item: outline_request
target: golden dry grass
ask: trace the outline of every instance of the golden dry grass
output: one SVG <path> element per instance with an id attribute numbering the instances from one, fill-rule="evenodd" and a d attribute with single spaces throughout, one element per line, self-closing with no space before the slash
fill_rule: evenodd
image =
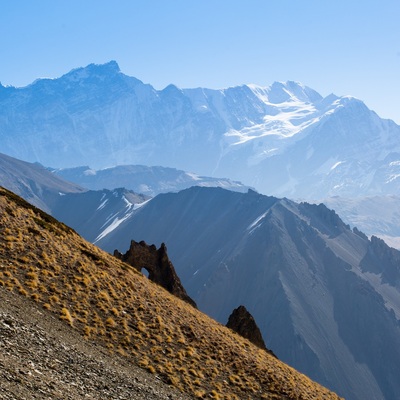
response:
<path id="1" fill-rule="evenodd" d="M 96 341 L 159 377 L 166 382 L 197 398 L 234 399 L 337 399 L 337 396 L 258 348 L 223 326 L 151 282 L 133 268 L 86 242 L 72 230 L 0 187 L 0 284 L 14 292 L 32 299 L 76 329 L 88 340 Z"/>

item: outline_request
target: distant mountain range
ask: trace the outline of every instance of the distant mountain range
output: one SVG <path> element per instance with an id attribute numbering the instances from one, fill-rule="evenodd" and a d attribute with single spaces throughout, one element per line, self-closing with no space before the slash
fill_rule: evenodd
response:
<path id="1" fill-rule="evenodd" d="M 245 192 L 248 188 L 238 182 L 223 179 L 204 177 L 170 168 L 137 166 L 121 166 L 98 171 L 85 167 L 70 169 L 64 169 L 51 172 L 40 165 L 22 161 L 0 153 L 0 185 L 14 192 L 34 205 L 64 221 L 66 221 L 88 240 L 94 242 L 109 231 L 114 229 L 138 207 L 151 198 L 146 194 L 154 195 L 164 192 L 181 190 L 197 184 L 208 187 L 219 186 L 232 190 Z M 83 187 L 69 181 L 79 181 Z"/>
<path id="2" fill-rule="evenodd" d="M 171 168 L 157 166 L 155 167 L 139 165 L 119 165 L 119 166 L 96 170 L 86 166 L 71 168 L 55 169 L 57 170 L 50 169 L 53 173 L 68 181 L 76 183 L 86 188 L 93 190 L 124 188 L 149 196 L 154 196 L 160 193 L 175 192 L 194 186 L 215 187 L 220 187 L 234 191 L 245 192 L 250 188 L 238 182 L 223 178 L 207 177 L 184 171 Z"/>
<path id="3" fill-rule="evenodd" d="M 17 158 L 57 168 L 68 168 L 86 165 L 99 169 L 123 164 L 172 167 L 206 176 L 220 176 L 240 181 L 266 194 L 296 198 L 317 199 L 337 195 L 346 196 L 399 193 L 400 159 L 400 127 L 392 121 L 381 119 L 359 100 L 348 96 L 340 97 L 330 95 L 324 98 L 315 91 L 297 82 L 275 83 L 268 87 L 246 85 L 219 90 L 203 89 L 180 89 L 173 85 L 157 90 L 135 78 L 124 75 L 115 61 L 102 65 L 92 65 L 76 69 L 57 79 L 41 79 L 24 88 L 0 87 L 0 151 Z"/>
<path id="4" fill-rule="evenodd" d="M 75 212 L 75 219 L 70 212 L 70 223 L 81 228 L 80 232 L 87 240 L 95 241 L 100 232 L 113 226 L 125 217 L 130 203 L 137 204 L 160 193 L 175 192 L 194 186 L 219 187 L 245 193 L 249 188 L 242 184 L 228 179 L 205 177 L 171 168 L 138 166 L 120 166 L 99 170 L 94 170 L 88 167 L 69 168 L 56 170 L 39 165 L 18 160 L 0 153 L 0 184 L 16 193 L 43 210 L 50 213 L 56 210 L 61 219 L 67 214 L 70 206 L 75 210 L 79 203 L 84 211 Z M 352 198 L 334 197 L 322 199 L 323 203 L 336 211 L 345 222 L 369 235 L 374 235 L 381 238 L 392 247 L 400 249 L 400 197 L 393 195 L 382 195 Z M 145 196 L 136 196 L 137 192 Z M 131 200 L 124 200 L 125 195 Z M 90 189 L 90 193 L 83 194 Z M 60 195 L 67 195 L 60 199 Z"/>

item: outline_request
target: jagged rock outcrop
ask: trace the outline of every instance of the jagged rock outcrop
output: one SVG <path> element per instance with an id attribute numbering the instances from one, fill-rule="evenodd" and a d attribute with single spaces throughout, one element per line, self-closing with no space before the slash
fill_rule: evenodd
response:
<path id="1" fill-rule="evenodd" d="M 367 252 L 361 263 L 363 270 L 375 273 L 381 275 L 382 282 L 396 287 L 400 287 L 400 255 L 398 251 L 390 247 L 381 239 L 375 236 L 371 236 L 371 238 Z"/>
<path id="2" fill-rule="evenodd" d="M 230 315 L 226 326 L 239 334 L 250 341 L 257 346 L 266 351 L 272 355 L 276 357 L 274 353 L 266 347 L 265 343 L 262 337 L 260 330 L 257 325 L 254 318 L 246 308 L 242 305 L 237 308 L 233 310 L 232 314 Z"/>
<path id="3" fill-rule="evenodd" d="M 128 251 L 124 255 L 117 250 L 114 251 L 114 256 L 129 264 L 140 271 L 144 268 L 149 274 L 148 278 L 152 281 L 163 287 L 172 294 L 197 308 L 196 304 L 189 296 L 183 286 L 177 274 L 173 265 L 169 259 L 166 246 L 163 242 L 158 250 L 155 245 L 147 245 L 144 241 L 138 242 L 132 240 Z"/>

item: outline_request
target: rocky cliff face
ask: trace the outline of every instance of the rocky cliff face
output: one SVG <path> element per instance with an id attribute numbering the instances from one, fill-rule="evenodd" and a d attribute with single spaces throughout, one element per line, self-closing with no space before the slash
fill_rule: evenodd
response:
<path id="1" fill-rule="evenodd" d="M 386 284 L 392 287 L 396 287 L 400 290 L 400 252 L 388 246 L 382 239 L 372 236 L 370 242 L 367 253 L 362 261 L 361 265 L 364 271 L 381 275 L 382 283 Z"/>
<path id="2" fill-rule="evenodd" d="M 163 242 L 158 250 L 155 245 L 148 245 L 143 241 L 139 242 L 139 243 L 132 240 L 129 249 L 125 254 L 121 254 L 118 250 L 114 250 L 114 256 L 136 268 L 139 272 L 143 269 L 147 270 L 149 274 L 149 279 L 154 282 L 163 287 L 172 294 L 181 299 L 196 307 L 196 303 L 188 296 L 177 274 L 173 265 L 169 259 L 166 246 Z"/>

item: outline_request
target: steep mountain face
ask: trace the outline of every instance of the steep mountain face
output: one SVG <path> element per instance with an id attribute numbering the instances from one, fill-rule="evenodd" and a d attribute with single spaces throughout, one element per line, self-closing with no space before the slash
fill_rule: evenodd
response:
<path id="1" fill-rule="evenodd" d="M 49 213 L 53 203 L 57 201 L 59 197 L 68 193 L 83 193 L 85 189 L 52 174 L 40 165 L 30 163 L 19 160 L 0 153 L 0 185 L 12 191 L 43 210 Z"/>
<path id="2" fill-rule="evenodd" d="M 188 188 L 192 186 L 217 187 L 222 187 L 226 189 L 242 192 L 245 192 L 250 188 L 240 183 L 224 178 L 218 178 L 206 177 L 176 169 L 157 166 L 153 167 L 140 165 L 119 165 L 119 166 L 96 170 L 86 166 L 71 168 L 65 168 L 52 170 L 56 175 L 89 189 L 96 190 L 108 189 L 111 190 L 121 187 L 150 196 L 154 196 L 160 193 L 174 192 Z"/>
<path id="3" fill-rule="evenodd" d="M 226 321 L 232 309 L 244 304 L 257 321 L 267 346 L 281 359 L 349 399 L 396 399 L 400 386 L 397 376 L 400 376 L 400 289 L 399 252 L 389 248 L 379 239 L 370 240 L 358 230 L 351 231 L 334 212 L 322 205 L 298 204 L 291 201 L 264 196 L 251 191 L 245 194 L 210 188 L 193 188 L 174 194 L 165 194 L 157 196 L 135 212 L 115 230 L 98 241 L 99 245 L 109 251 L 128 248 L 131 239 L 159 244 L 166 242 L 172 260 L 185 288 L 201 310 L 222 322 Z"/>
<path id="4" fill-rule="evenodd" d="M 203 89 L 180 89 L 171 84 L 162 91 L 122 73 L 115 61 L 102 65 L 92 65 L 74 70 L 57 79 L 41 79 L 24 88 L 0 87 L 0 151 L 18 158 L 58 168 L 75 167 L 88 164 L 96 169 L 125 164 L 163 165 L 208 176 L 222 176 L 243 182 L 267 194 L 296 197 L 319 198 L 334 195 L 397 193 L 399 189 L 400 141 L 400 127 L 391 121 L 381 119 L 356 98 L 329 95 L 325 99 L 312 89 L 295 82 L 275 83 L 268 87 L 246 85 L 220 90 Z"/>

